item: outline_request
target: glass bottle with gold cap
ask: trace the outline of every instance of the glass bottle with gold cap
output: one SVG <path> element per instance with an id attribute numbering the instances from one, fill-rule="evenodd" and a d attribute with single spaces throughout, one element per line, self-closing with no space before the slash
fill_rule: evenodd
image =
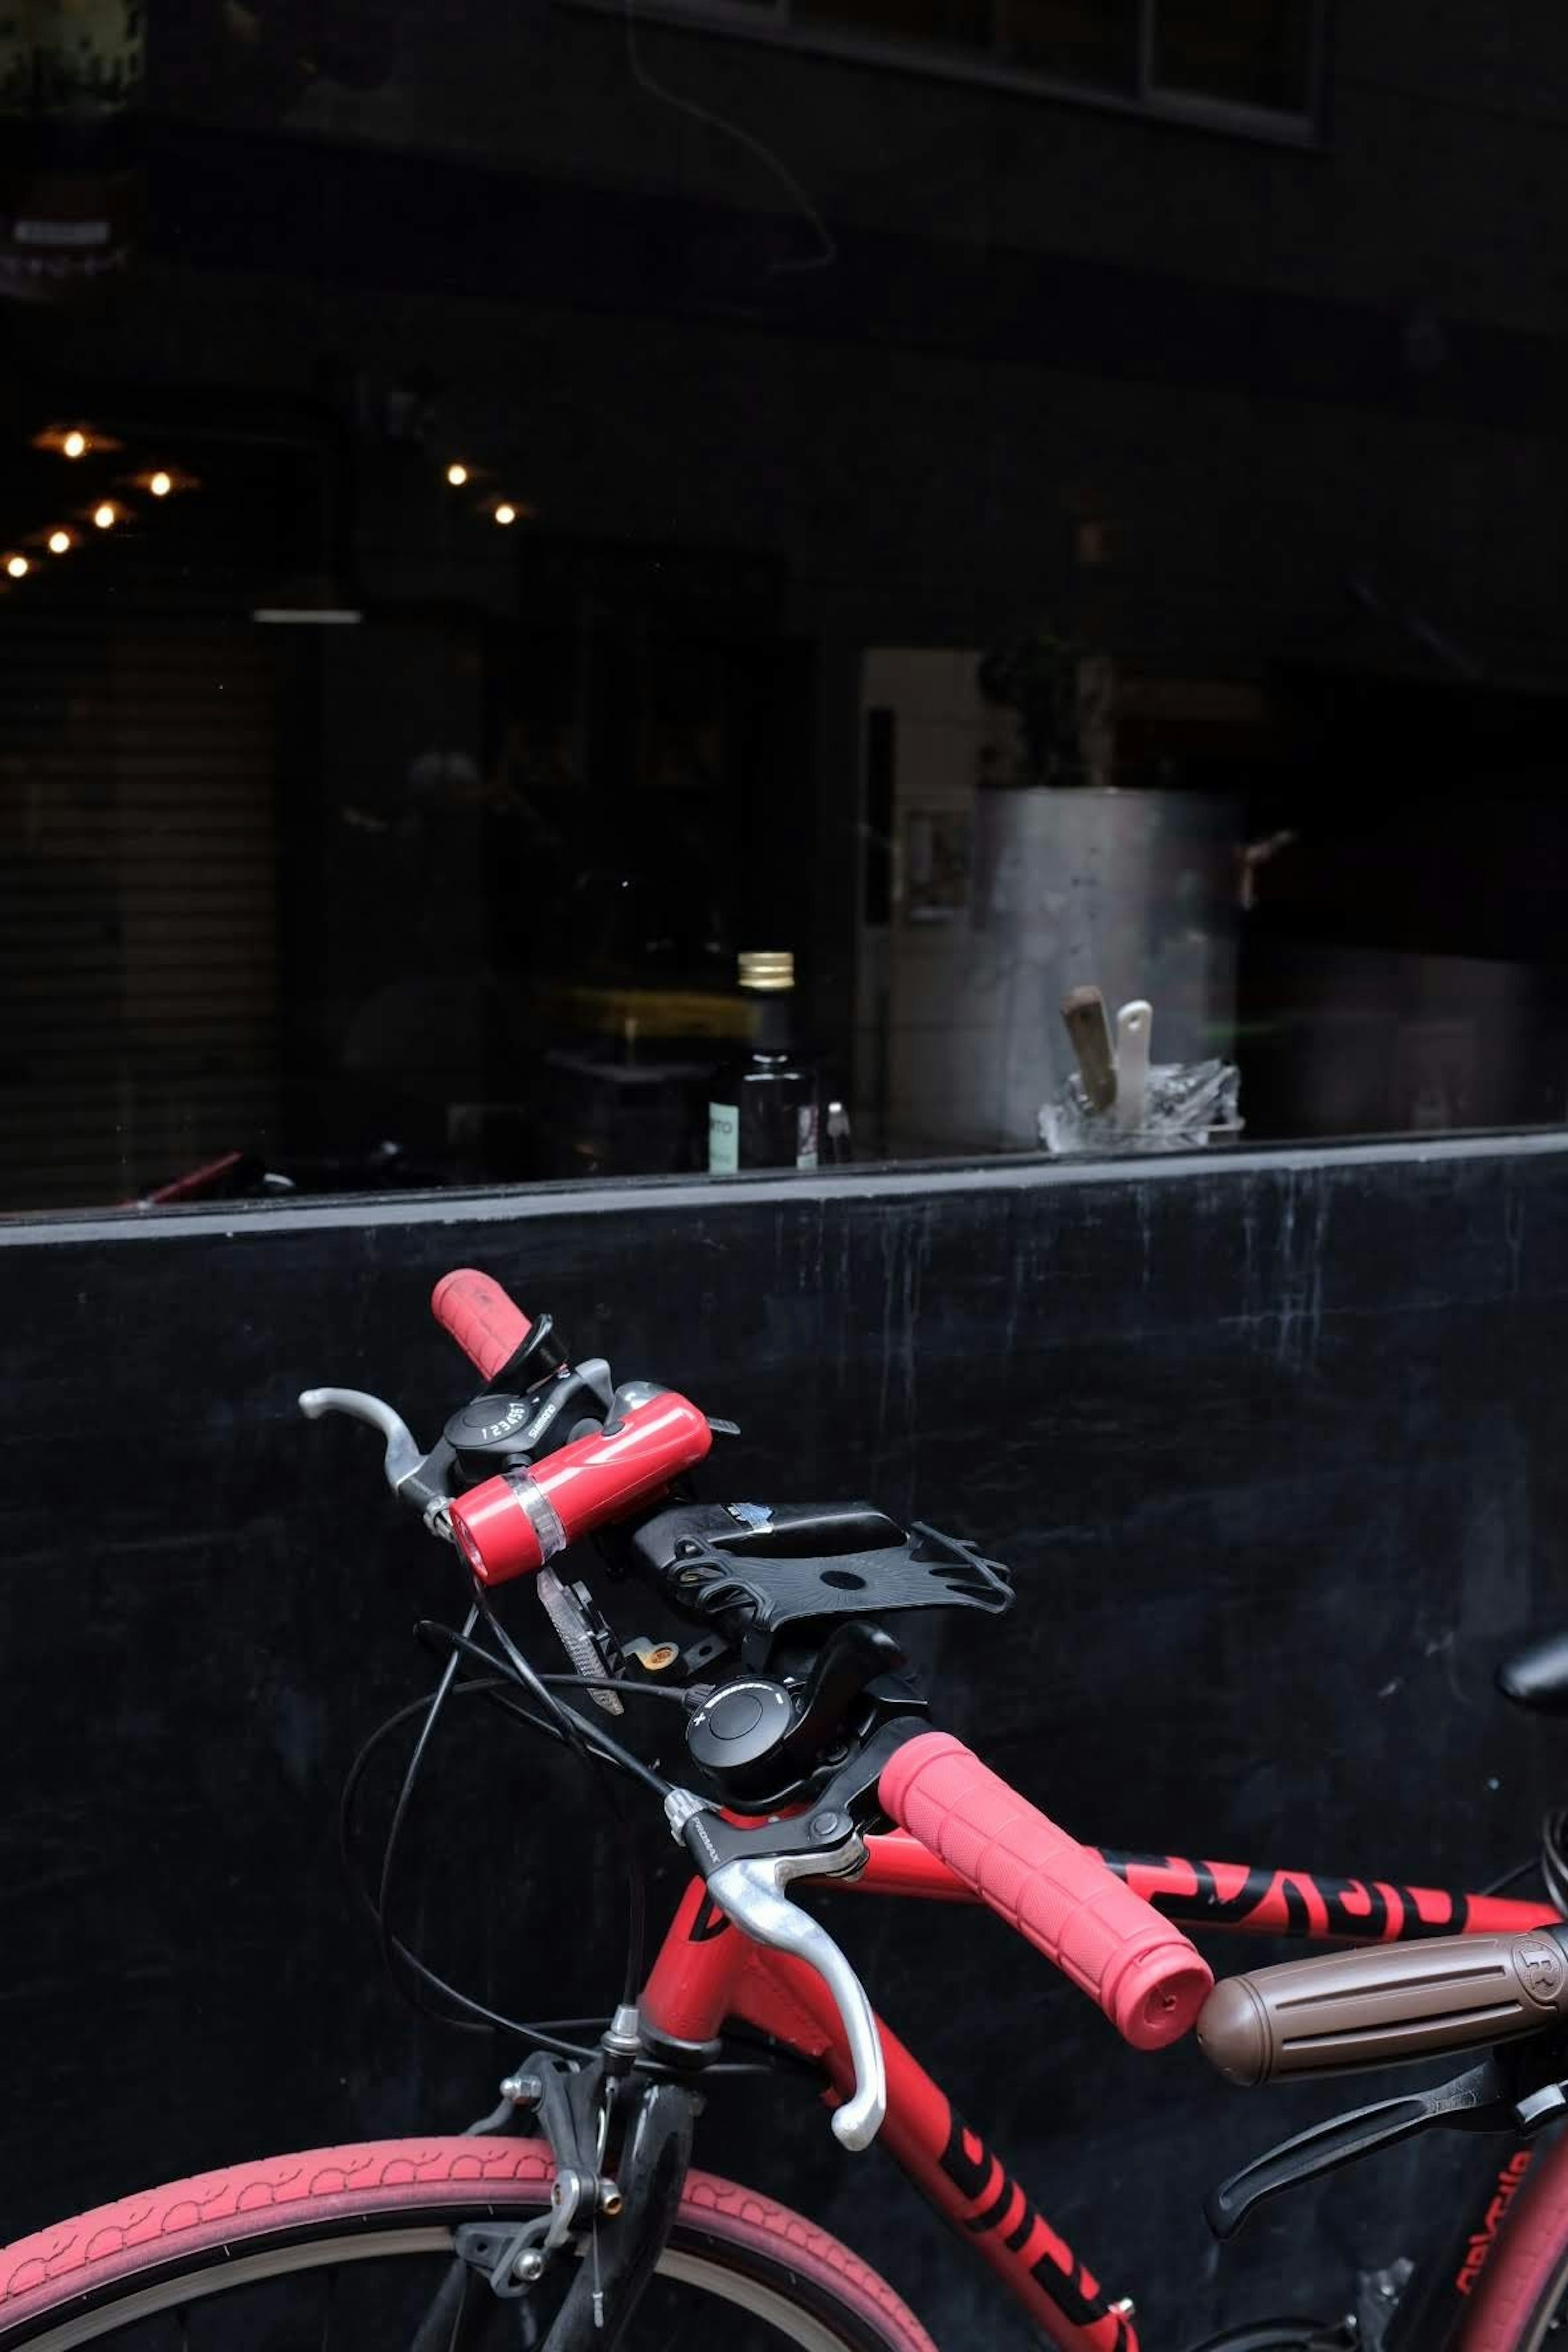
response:
<path id="1" fill-rule="evenodd" d="M 739 981 L 742 997 L 753 1010 L 751 1050 L 716 1070 L 711 1080 L 709 1108 L 709 1169 L 717 1174 L 773 1166 L 814 1169 L 818 1165 L 819 1088 L 816 1070 L 795 1048 L 793 1036 L 795 970 L 792 951 L 745 951 L 739 957 Z"/>

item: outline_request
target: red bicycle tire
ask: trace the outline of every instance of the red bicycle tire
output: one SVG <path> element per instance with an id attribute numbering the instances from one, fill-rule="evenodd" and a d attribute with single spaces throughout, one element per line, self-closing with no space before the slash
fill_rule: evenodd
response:
<path id="1" fill-rule="evenodd" d="M 368 2228 L 423 2225 L 535 2211 L 546 2201 L 554 2168 L 544 2143 L 511 2138 L 438 2137 L 365 2143 L 251 2162 L 141 2192 L 38 2231 L 0 2251 L 0 2352 L 38 2341 L 48 2330 L 113 2310 L 115 2304 L 174 2277 L 219 2280 L 226 2262 Z M 689 2174 L 672 2246 L 772 2289 L 819 2320 L 841 2320 L 854 2352 L 938 2352 L 931 2338 L 889 2284 L 830 2234 L 772 2199 L 704 2171 Z"/>
<path id="2" fill-rule="evenodd" d="M 1568 2318 L 1568 2136 L 1539 2147 L 1482 2270 L 1459 2333 L 1457 2352 L 1525 2352 L 1542 2338 L 1559 2309 Z"/>

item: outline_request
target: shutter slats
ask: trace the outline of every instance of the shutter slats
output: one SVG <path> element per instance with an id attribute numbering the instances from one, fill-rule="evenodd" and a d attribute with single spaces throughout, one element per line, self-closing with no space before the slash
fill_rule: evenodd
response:
<path id="1" fill-rule="evenodd" d="M 9 601 L 0 625 L 0 1205 L 21 1209 L 118 1202 L 258 1136 L 273 1123 L 278 1090 L 274 692 L 269 654 L 244 631 L 143 615 L 133 625 L 28 614 Z"/>

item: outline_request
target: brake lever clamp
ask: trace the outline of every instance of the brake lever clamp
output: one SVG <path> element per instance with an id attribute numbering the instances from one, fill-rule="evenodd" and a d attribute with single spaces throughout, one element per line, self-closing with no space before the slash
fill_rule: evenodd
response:
<path id="1" fill-rule="evenodd" d="M 742 1859 L 805 1862 L 846 1849 L 852 1852 L 852 1859 L 836 1868 L 831 1862 L 790 1874 L 851 1875 L 864 1864 L 864 1850 L 858 1832 L 881 1813 L 878 1790 L 881 1773 L 899 1748 L 931 1727 L 922 1714 L 887 1721 L 834 1773 L 805 1811 L 749 1826 L 724 1818 L 711 1801 L 679 1788 L 672 1790 L 665 1804 L 673 1835 L 686 1845 L 703 1877 L 728 1863 Z"/>

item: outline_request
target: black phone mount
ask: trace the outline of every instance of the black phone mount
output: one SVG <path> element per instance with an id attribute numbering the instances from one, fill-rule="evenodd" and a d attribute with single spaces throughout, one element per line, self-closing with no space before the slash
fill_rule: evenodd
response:
<path id="1" fill-rule="evenodd" d="M 1000 1615 L 1015 1600 L 1009 1572 L 970 1545 L 917 1521 L 906 1528 L 867 1502 L 773 1506 L 683 1502 L 655 1513 L 620 1535 L 621 1566 L 645 1576 L 676 1612 L 722 1633 L 752 1672 L 767 1672 L 781 1635 L 809 1623 L 940 1608 L 965 1608 Z"/>

